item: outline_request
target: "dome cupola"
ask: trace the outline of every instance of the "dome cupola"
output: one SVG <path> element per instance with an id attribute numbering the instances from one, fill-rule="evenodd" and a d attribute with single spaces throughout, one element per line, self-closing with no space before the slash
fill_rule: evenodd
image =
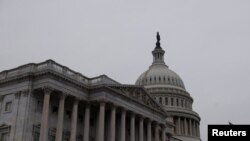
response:
<path id="1" fill-rule="evenodd" d="M 152 51 L 153 57 L 153 64 L 156 64 L 165 65 L 164 58 L 165 51 L 161 48 L 160 43 L 160 36 L 158 31 L 157 33 L 157 40 L 155 49 Z"/>
<path id="2" fill-rule="evenodd" d="M 158 31 L 157 34 L 156 38 L 157 38 L 156 46 L 152 52 L 153 58 L 153 62 L 149 69 L 140 75 L 136 82 L 137 85 L 149 86 L 150 85 L 154 86 L 158 85 L 162 87 L 174 87 L 182 89 L 185 89 L 184 83 L 183 82 L 179 75 L 177 74 L 173 71 L 168 68 L 164 61 L 164 56 L 165 52 L 162 48 L 160 44 L 160 36 Z"/>

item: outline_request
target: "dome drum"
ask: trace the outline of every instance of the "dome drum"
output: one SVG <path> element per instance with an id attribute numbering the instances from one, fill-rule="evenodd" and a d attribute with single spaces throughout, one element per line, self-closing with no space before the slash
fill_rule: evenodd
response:
<path id="1" fill-rule="evenodd" d="M 190 98 L 190 94 L 186 91 L 182 89 L 175 89 L 177 88 L 172 86 L 166 85 L 158 85 L 156 86 L 143 86 L 152 94 L 159 94 L 157 93 L 166 94 L 176 94 L 180 95 L 189 96 Z"/>

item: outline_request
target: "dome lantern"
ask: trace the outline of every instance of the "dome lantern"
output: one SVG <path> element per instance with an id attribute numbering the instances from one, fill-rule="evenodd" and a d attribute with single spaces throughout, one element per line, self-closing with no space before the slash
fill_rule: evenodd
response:
<path id="1" fill-rule="evenodd" d="M 161 48 L 160 41 L 160 36 L 158 31 L 157 33 L 157 37 L 156 35 L 157 40 L 155 49 L 152 51 L 153 57 L 153 65 L 160 64 L 161 64 L 165 65 L 164 58 L 165 51 Z"/>

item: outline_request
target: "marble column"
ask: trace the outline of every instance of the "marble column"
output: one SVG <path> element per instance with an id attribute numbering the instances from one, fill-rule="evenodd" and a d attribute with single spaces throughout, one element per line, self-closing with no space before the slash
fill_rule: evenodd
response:
<path id="1" fill-rule="evenodd" d="M 196 122 L 194 122 L 194 126 L 195 136 L 197 136 L 197 131 Z"/>
<path id="2" fill-rule="evenodd" d="M 121 131 L 120 129 L 121 133 L 121 137 L 120 141 L 125 141 L 126 139 L 126 110 L 122 109 L 121 118 Z"/>
<path id="3" fill-rule="evenodd" d="M 185 135 L 188 135 L 188 131 L 187 118 L 184 118 L 185 128 Z"/>
<path id="4" fill-rule="evenodd" d="M 65 96 L 66 95 L 62 94 L 61 93 L 59 103 L 59 107 L 57 121 L 56 136 L 55 141 L 62 141 L 63 130 L 64 116 L 64 108 L 65 100 Z"/>
<path id="5" fill-rule="evenodd" d="M 159 141 L 159 125 L 157 123 L 155 126 L 155 141 Z"/>
<path id="6" fill-rule="evenodd" d="M 147 141 L 151 141 L 152 139 L 151 126 L 151 121 L 148 121 L 147 126 Z"/>
<path id="7" fill-rule="evenodd" d="M 199 122 L 197 123 L 198 129 L 198 137 L 200 137 L 200 127 Z"/>
<path id="8" fill-rule="evenodd" d="M 110 119 L 111 117 L 110 122 L 110 141 L 115 141 L 116 129 L 115 130 L 116 124 L 116 107 L 114 106 L 112 106 L 111 111 L 111 115 Z"/>
<path id="9" fill-rule="evenodd" d="M 198 133 L 198 123 L 196 121 L 196 132 L 197 130 L 196 134 L 197 132 L 196 136 L 198 137 L 199 136 Z"/>
<path id="10" fill-rule="evenodd" d="M 194 123 L 196 121 L 193 121 L 192 124 L 192 128 L 193 136 L 195 136 Z"/>
<path id="11" fill-rule="evenodd" d="M 196 136 L 196 127 L 195 126 L 196 121 L 195 120 L 193 124 L 195 124 L 193 125 L 194 129 L 194 136 Z"/>
<path id="12" fill-rule="evenodd" d="M 44 96 L 43 107 L 42 114 L 41 125 L 40 132 L 39 141 L 47 141 L 48 137 L 47 138 L 48 134 L 48 123 L 49 109 L 50 99 L 50 95 L 52 91 L 51 89 L 47 88 L 45 88 L 44 91 Z"/>
<path id="13" fill-rule="evenodd" d="M 162 137 L 162 141 L 166 141 L 166 129 L 163 125 L 162 127 L 162 134 L 160 135 L 162 135 L 161 139 Z"/>
<path id="14" fill-rule="evenodd" d="M 143 138 L 144 137 L 143 132 L 144 132 L 143 125 L 144 124 L 143 121 L 144 120 L 143 117 L 140 117 L 139 124 L 139 141 L 144 141 Z"/>
<path id="15" fill-rule="evenodd" d="M 131 114 L 130 125 L 130 141 L 135 141 L 135 117 L 134 113 Z"/>
<path id="16" fill-rule="evenodd" d="M 181 121 L 180 117 L 177 117 L 178 121 L 178 125 L 177 123 L 178 127 L 177 125 L 177 131 L 176 129 L 177 133 L 177 134 L 181 134 Z"/>
<path id="17" fill-rule="evenodd" d="M 90 125 L 90 107 L 89 103 L 86 103 L 85 111 L 84 124 L 84 135 L 83 133 L 84 139 L 83 137 L 84 140 L 82 141 L 89 141 L 89 131 L 90 127 L 89 129 Z"/>
<path id="18" fill-rule="evenodd" d="M 104 133 L 105 119 L 105 104 L 106 103 L 102 102 L 100 104 L 99 112 L 98 121 L 97 134 L 98 132 L 97 137 L 97 141 L 104 141 Z"/>
<path id="19" fill-rule="evenodd" d="M 76 99 L 75 98 L 73 105 L 73 109 L 71 119 L 72 117 L 71 124 L 71 128 L 70 141 L 76 141 L 76 135 L 77 129 L 77 125 L 78 111 L 78 102 L 80 102 Z"/>

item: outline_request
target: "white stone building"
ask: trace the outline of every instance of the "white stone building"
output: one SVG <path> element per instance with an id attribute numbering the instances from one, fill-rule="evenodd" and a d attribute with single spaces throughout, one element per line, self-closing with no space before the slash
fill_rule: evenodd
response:
<path id="1" fill-rule="evenodd" d="M 192 111 L 192 104 L 193 100 L 185 89 L 183 82 L 177 74 L 168 69 L 163 60 L 164 51 L 161 49 L 158 36 L 157 46 L 153 52 L 154 57 L 154 61 L 150 69 L 140 76 L 135 85 L 127 85 L 121 84 L 104 75 L 93 78 L 88 78 L 79 73 L 74 71 L 51 60 L 36 64 L 32 63 L 20 66 L 16 68 L 0 72 L 0 141 L 171 141 L 179 140 L 188 141 L 195 141 L 200 140 L 199 135 L 199 122 L 200 120 L 199 115 Z"/>

